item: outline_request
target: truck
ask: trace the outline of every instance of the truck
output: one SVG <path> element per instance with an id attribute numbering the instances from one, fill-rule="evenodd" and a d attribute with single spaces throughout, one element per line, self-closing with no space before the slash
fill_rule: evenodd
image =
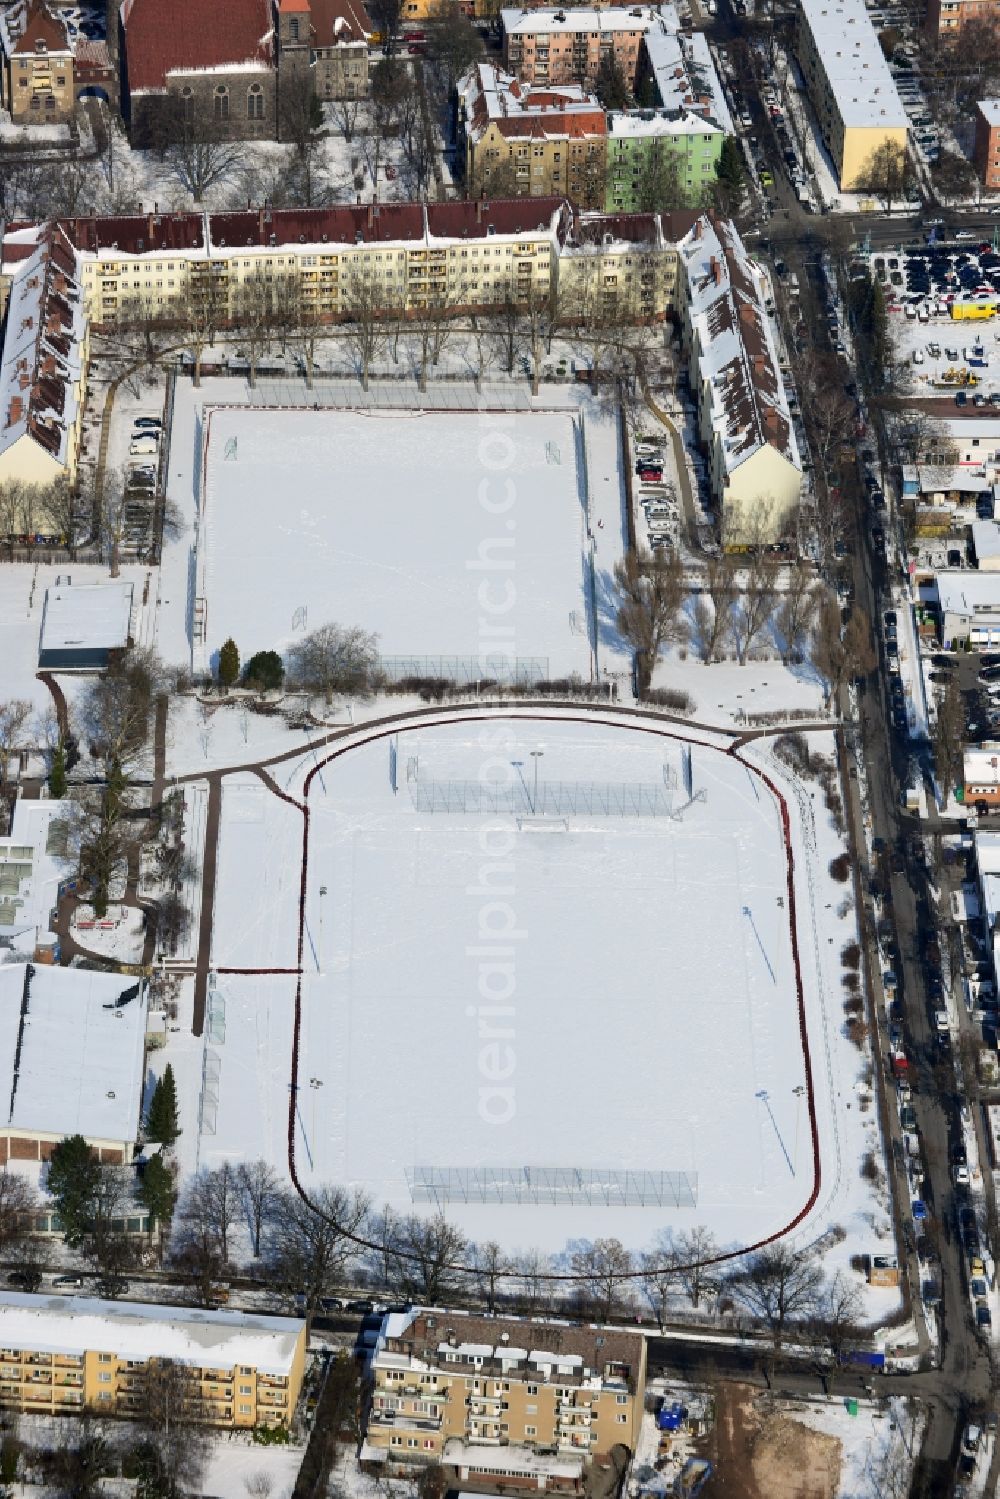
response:
<path id="1" fill-rule="evenodd" d="M 869 1368 L 881 1372 L 885 1372 L 886 1364 L 886 1358 L 884 1353 L 864 1350 L 851 1350 L 846 1353 L 844 1360 L 845 1364 L 857 1367 Z"/>

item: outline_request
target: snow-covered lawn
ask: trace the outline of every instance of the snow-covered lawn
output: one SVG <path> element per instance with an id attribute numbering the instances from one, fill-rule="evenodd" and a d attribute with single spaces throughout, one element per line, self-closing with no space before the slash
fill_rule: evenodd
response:
<path id="1" fill-rule="evenodd" d="M 742 666 L 735 661 L 725 661 L 706 665 L 689 653 L 683 660 L 676 651 L 662 653 L 653 676 L 653 689 L 673 689 L 685 692 L 694 703 L 693 717 L 700 722 L 722 726 L 744 723 L 747 718 L 762 714 L 810 713 L 823 718 L 825 692 L 815 673 L 808 664 L 793 668 L 787 667 L 777 658 L 763 661 L 752 659 Z"/>
<path id="2" fill-rule="evenodd" d="M 198 593 L 206 600 L 207 638 L 195 661 L 207 666 L 227 637 L 235 638 L 243 654 L 293 646 L 297 631 L 335 620 L 377 632 L 382 655 L 486 657 L 505 654 L 543 659 L 548 674 L 590 673 L 580 433 L 569 412 L 477 412 L 271 411 L 224 408 L 211 411 L 207 421 L 206 492 L 199 540 Z M 432 664 L 413 674 L 438 675 Z"/>

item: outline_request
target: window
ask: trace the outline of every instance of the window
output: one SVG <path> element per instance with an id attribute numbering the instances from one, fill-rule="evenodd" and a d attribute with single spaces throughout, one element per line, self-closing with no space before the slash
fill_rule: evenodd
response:
<path id="1" fill-rule="evenodd" d="M 627 1404 L 628 1396 L 619 1393 L 616 1397 L 616 1404 L 621 1405 Z"/>
<path id="2" fill-rule="evenodd" d="M 112 1355 L 108 1353 L 100 1353 L 98 1356 L 98 1363 L 108 1363 L 112 1362 Z"/>
<path id="3" fill-rule="evenodd" d="M 111 1372 L 100 1371 L 98 1375 L 98 1379 L 100 1383 L 110 1383 L 112 1378 Z"/>
<path id="4" fill-rule="evenodd" d="M 241 1385 L 239 1388 L 239 1394 L 242 1396 L 250 1396 L 253 1392 L 252 1386 L 246 1385 Z"/>
<path id="5" fill-rule="evenodd" d="M 526 1392 L 528 1396 L 536 1396 L 538 1393 L 538 1384 L 528 1384 L 526 1388 Z"/>
<path id="6" fill-rule="evenodd" d="M 524 1429 L 526 1438 L 536 1436 L 537 1432 L 536 1426 L 532 1425 L 526 1425 Z"/>
<path id="7" fill-rule="evenodd" d="M 299 22 L 297 18 L 292 18 L 289 23 L 289 35 L 291 40 L 297 42 L 299 39 Z"/>
<path id="8" fill-rule="evenodd" d="M 256 83 L 249 86 L 247 100 L 247 118 L 254 120 L 264 120 L 264 96 L 262 86 Z"/>
<path id="9" fill-rule="evenodd" d="M 616 1416 L 616 1424 L 627 1424 L 628 1418 L 627 1414 L 623 1413 Z"/>
<path id="10" fill-rule="evenodd" d="M 214 100 L 214 117 L 216 121 L 229 121 L 229 95 L 228 88 L 222 84 L 215 89 Z"/>
<path id="11" fill-rule="evenodd" d="M 181 95 L 182 117 L 185 124 L 193 124 L 194 120 L 194 99 L 193 90 L 188 86 L 183 88 Z"/>

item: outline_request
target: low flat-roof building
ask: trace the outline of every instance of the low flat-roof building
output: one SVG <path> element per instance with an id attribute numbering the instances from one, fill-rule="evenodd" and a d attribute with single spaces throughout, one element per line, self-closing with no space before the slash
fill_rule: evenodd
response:
<path id="1" fill-rule="evenodd" d="M 702 215 L 679 244 L 678 307 L 690 387 L 697 403 L 699 439 L 707 454 L 713 494 L 721 511 L 723 545 L 730 551 L 771 544 L 793 537 L 802 481 L 801 463 L 767 304 L 768 294 L 761 268 L 751 259 L 733 223 Z"/>
<path id="2" fill-rule="evenodd" d="M 371 1364 L 373 1391 L 361 1462 L 378 1470 L 443 1462 L 450 1487 L 499 1493 L 510 1491 L 583 1493 L 585 1470 L 593 1463 L 608 1463 L 614 1447 L 635 1451 L 642 1417 L 646 1372 L 646 1339 L 629 1330 L 421 1308 L 386 1315 Z"/>
<path id="3" fill-rule="evenodd" d="M 68 1135 L 81 1134 L 103 1160 L 122 1163 L 131 1159 L 139 1129 L 143 1087 L 148 988 L 147 980 L 87 970 L 16 963 L 0 965 L 0 1160 L 47 1160 L 53 1146 Z"/>
<path id="4" fill-rule="evenodd" d="M 1000 576 L 997 572 L 957 569 L 937 572 L 935 582 L 940 618 L 941 643 L 947 649 L 960 648 L 966 641 L 971 649 L 996 649 L 1000 644 Z"/>
<path id="5" fill-rule="evenodd" d="M 16 800 L 11 835 L 0 839 L 0 948 L 30 959 L 35 954 L 40 937 L 49 940 L 49 957 L 57 956 L 52 930 L 61 884 L 75 872 L 76 866 L 67 850 L 69 804 L 65 801 L 37 800 L 20 797 Z"/>
<path id="6" fill-rule="evenodd" d="M 179 1371 L 181 1414 L 195 1424 L 237 1428 L 290 1425 L 301 1388 L 306 1348 L 306 1323 L 302 1320 L 231 1311 L 4 1292 L 0 1293 L 0 1408 L 42 1414 L 82 1413 L 139 1418 L 145 1413 L 148 1374 L 169 1364 Z"/>
<path id="7" fill-rule="evenodd" d="M 862 0 L 801 0 L 798 15 L 797 50 L 802 70 L 827 148 L 831 156 L 842 191 L 868 188 L 880 147 L 904 155 L 907 147 L 909 122 L 871 20 Z"/>
<path id="8" fill-rule="evenodd" d="M 40 670 L 102 669 L 107 666 L 114 653 L 124 650 L 130 644 L 133 589 L 132 582 L 118 581 L 95 584 L 76 584 L 64 579 L 46 590 L 40 639 L 38 664 Z"/>
<path id="9" fill-rule="evenodd" d="M 966 805 L 983 805 L 991 808 L 1000 805 L 1000 743 L 986 742 L 965 748 L 963 760 L 963 777 Z M 989 873 L 993 878 L 1000 877 L 1000 857 L 996 869 L 985 870 L 980 860 L 980 873 Z M 983 853 L 996 851 L 1000 856 L 1000 839 L 995 850 L 992 845 L 983 844 Z M 996 891 L 1000 903 L 1000 883 Z M 977 841 L 977 847 L 982 841 L 981 834 Z"/>

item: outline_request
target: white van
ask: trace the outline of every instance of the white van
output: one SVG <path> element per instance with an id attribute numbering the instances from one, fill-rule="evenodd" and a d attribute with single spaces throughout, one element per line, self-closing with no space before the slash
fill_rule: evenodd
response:
<path id="1" fill-rule="evenodd" d="M 925 361 L 924 353 L 919 349 L 913 350 L 912 359 L 912 363 L 915 365 L 922 365 Z"/>
<path id="2" fill-rule="evenodd" d="M 158 444 L 155 438 L 149 437 L 135 438 L 130 444 L 129 451 L 129 457 L 154 456 L 158 453 Z"/>

